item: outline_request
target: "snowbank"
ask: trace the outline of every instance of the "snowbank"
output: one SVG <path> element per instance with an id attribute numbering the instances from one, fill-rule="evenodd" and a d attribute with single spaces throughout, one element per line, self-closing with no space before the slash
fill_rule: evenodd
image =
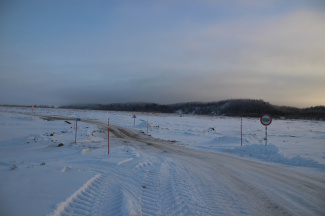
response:
<path id="1" fill-rule="evenodd" d="M 304 158 L 298 155 L 294 157 L 290 158 L 286 157 L 280 153 L 278 148 L 274 145 L 270 144 L 266 146 L 261 144 L 256 144 L 252 145 L 245 145 L 241 147 L 237 147 L 230 149 L 224 149 L 221 151 L 229 153 L 242 155 L 251 157 L 263 160 L 263 161 L 279 163 L 286 165 L 295 166 L 308 167 L 324 169 L 325 171 L 325 165 L 321 164 L 314 160 L 308 158 Z"/>

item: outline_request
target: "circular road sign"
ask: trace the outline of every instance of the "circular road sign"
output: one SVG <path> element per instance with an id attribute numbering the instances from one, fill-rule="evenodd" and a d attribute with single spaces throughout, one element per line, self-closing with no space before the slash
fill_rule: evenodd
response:
<path id="1" fill-rule="evenodd" d="M 272 120 L 271 116 L 266 114 L 264 115 L 260 118 L 261 125 L 262 124 L 265 126 L 267 126 L 271 124 Z"/>

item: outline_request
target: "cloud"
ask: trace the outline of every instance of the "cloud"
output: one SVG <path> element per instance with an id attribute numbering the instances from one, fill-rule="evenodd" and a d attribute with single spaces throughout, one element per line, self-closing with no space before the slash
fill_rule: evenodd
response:
<path id="1" fill-rule="evenodd" d="M 310 76 L 307 74 L 294 76 L 277 74 L 263 74 L 258 72 L 246 71 L 229 71 L 221 73 L 209 73 L 185 76 L 181 79 L 179 79 L 172 83 L 165 89 L 166 93 L 170 95 L 170 98 L 176 98 L 180 101 L 202 101 L 206 102 L 232 98 L 249 98 L 262 99 L 280 105 L 288 105 L 304 107 L 312 105 L 320 105 L 325 104 L 325 93 L 323 85 L 324 81 L 324 75 Z"/>
<path id="2" fill-rule="evenodd" d="M 325 83 L 325 14 L 317 11 L 299 10 L 281 16 L 269 17 L 260 20 L 242 19 L 208 26 L 197 33 L 189 36 L 183 40 L 182 49 L 194 60 L 188 62 L 187 67 L 196 70 L 197 75 L 187 79 L 179 86 L 191 87 L 199 86 L 192 95 L 209 100 L 220 97 L 268 98 L 279 103 L 284 103 L 291 100 L 300 106 L 308 104 L 301 101 L 325 104 L 324 96 L 325 88 L 321 83 Z"/>
<path id="3" fill-rule="evenodd" d="M 247 40 L 247 44 L 251 44 L 252 48 L 253 58 L 248 55 L 243 59 L 247 61 L 251 61 L 260 69 L 266 70 L 271 67 L 278 69 L 280 73 L 303 74 L 308 72 L 312 74 L 320 74 L 324 72 L 325 64 L 325 14 L 306 11 L 298 11 L 300 12 L 295 12 L 279 19 L 274 20 L 265 26 L 261 26 L 255 30 L 253 35 L 248 35 Z"/>
<path id="4" fill-rule="evenodd" d="M 325 41 L 325 14 L 308 11 L 298 11 L 279 17 L 274 17 L 263 19 L 257 21 L 249 19 L 244 20 L 242 19 L 209 26 L 198 34 L 193 35 L 185 39 L 182 45 L 185 52 L 193 54 L 199 62 L 203 58 L 205 64 L 209 64 L 210 68 L 223 69 L 219 65 L 228 67 L 225 69 L 234 68 L 249 70 L 260 70 L 260 72 L 268 72 L 276 70 L 282 73 L 304 73 L 311 70 L 315 73 L 321 73 L 324 71 Z"/>

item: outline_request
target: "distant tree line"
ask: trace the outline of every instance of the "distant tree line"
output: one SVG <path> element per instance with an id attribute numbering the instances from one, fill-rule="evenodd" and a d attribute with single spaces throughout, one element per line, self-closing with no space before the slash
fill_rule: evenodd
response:
<path id="1" fill-rule="evenodd" d="M 264 114 L 269 114 L 276 118 L 283 117 L 293 119 L 310 119 L 325 120 L 325 106 L 317 106 L 303 109 L 299 108 L 284 106 L 276 106 L 262 100 L 248 99 L 233 99 L 231 100 L 225 100 L 217 102 L 212 102 L 204 103 L 198 102 L 182 103 L 167 105 L 162 105 L 155 103 L 124 103 L 102 104 L 95 104 L 73 105 L 62 106 L 59 108 L 82 109 L 98 110 L 119 111 L 144 112 L 169 113 L 187 114 L 206 115 L 231 116 L 258 117 Z"/>
<path id="2" fill-rule="evenodd" d="M 34 108 L 54 108 L 54 105 L 48 106 L 50 105 L 34 105 Z"/>
<path id="3" fill-rule="evenodd" d="M 28 107 L 32 108 L 30 107 L 39 108 L 55 108 L 55 106 L 53 105 L 49 106 L 51 105 L 0 105 L 0 106 L 9 107 Z"/>

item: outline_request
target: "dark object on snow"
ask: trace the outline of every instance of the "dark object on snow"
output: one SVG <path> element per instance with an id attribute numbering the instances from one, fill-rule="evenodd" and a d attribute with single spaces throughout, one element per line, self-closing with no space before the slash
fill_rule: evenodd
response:
<path id="1" fill-rule="evenodd" d="M 9 168 L 12 170 L 19 168 L 17 167 L 16 164 L 14 164 Z"/>
<path id="2" fill-rule="evenodd" d="M 147 187 L 143 185 L 142 187 L 145 188 Z"/>
<path id="3" fill-rule="evenodd" d="M 65 146 L 63 145 L 65 144 L 61 143 L 57 146 L 60 147 Z"/>
<path id="4" fill-rule="evenodd" d="M 50 136 L 54 136 L 55 132 L 54 132 L 50 134 Z"/>
<path id="5" fill-rule="evenodd" d="M 44 162 L 42 162 L 41 165 L 46 165 L 46 163 Z"/>
<path id="6" fill-rule="evenodd" d="M 68 124 L 70 124 L 72 123 L 68 121 L 64 121 Z"/>

